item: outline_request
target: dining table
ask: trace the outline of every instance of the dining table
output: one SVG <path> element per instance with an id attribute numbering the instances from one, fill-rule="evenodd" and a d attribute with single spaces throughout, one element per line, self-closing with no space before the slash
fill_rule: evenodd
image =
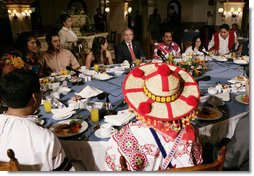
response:
<path id="1" fill-rule="evenodd" d="M 79 108 L 75 109 L 75 114 L 70 117 L 70 119 L 80 119 L 86 121 L 88 125 L 87 129 L 81 133 L 74 136 L 66 137 L 59 137 L 61 143 L 65 151 L 67 156 L 74 164 L 76 170 L 95 171 L 105 171 L 105 164 L 104 160 L 107 143 L 110 138 L 101 138 L 95 135 L 96 132 L 102 123 L 106 123 L 104 117 L 108 113 L 116 113 L 122 110 L 128 109 L 128 105 L 124 102 L 124 98 L 122 92 L 122 84 L 126 75 L 130 71 L 128 70 L 121 75 L 112 74 L 112 78 L 105 80 L 100 80 L 93 77 L 90 81 L 82 79 L 81 84 L 74 84 L 68 81 L 67 85 L 71 90 L 67 95 L 60 95 L 59 99 L 64 105 L 68 106 L 68 101 L 78 93 L 88 86 L 96 88 L 103 91 L 103 96 L 95 96 L 88 99 L 94 102 L 110 103 L 111 108 L 107 110 L 103 109 L 100 110 L 100 117 L 98 122 L 91 121 L 90 112 L 86 109 L 81 109 Z M 214 144 L 217 144 L 223 137 L 231 138 L 234 132 L 235 127 L 239 119 L 249 112 L 249 105 L 236 101 L 236 97 L 246 92 L 230 92 L 230 100 L 225 102 L 223 106 L 217 107 L 220 112 L 222 112 L 222 116 L 215 120 L 204 120 L 196 119 L 190 122 L 198 128 L 201 138 Z M 240 75 L 244 75 L 244 66 L 235 63 L 231 60 L 222 62 L 216 60 L 211 57 L 208 62 L 204 63 L 208 66 L 207 72 L 203 76 L 210 76 L 211 79 L 207 81 L 198 81 L 201 93 L 200 106 L 210 106 L 207 103 L 207 99 L 211 96 L 207 91 L 209 87 L 214 87 L 219 83 L 230 84 L 229 80 Z M 37 114 L 38 118 L 42 119 L 46 128 L 49 128 L 53 125 L 60 122 L 62 120 L 54 120 L 52 117 L 52 113 L 46 113 L 42 103 Z M 122 126 L 115 126 L 115 130 L 120 130 Z M 134 117 L 131 121 L 135 121 Z"/>

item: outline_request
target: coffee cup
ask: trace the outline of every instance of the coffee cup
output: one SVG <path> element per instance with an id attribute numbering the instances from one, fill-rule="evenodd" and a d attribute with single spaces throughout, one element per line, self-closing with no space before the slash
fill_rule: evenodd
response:
<path id="1" fill-rule="evenodd" d="M 79 104 L 79 108 L 82 109 L 86 109 L 86 105 L 87 101 L 86 99 L 81 99 L 83 100 L 80 100 Z"/>
<path id="2" fill-rule="evenodd" d="M 100 127 L 100 132 L 102 136 L 110 136 L 112 133 L 113 129 L 111 125 L 112 124 L 106 123 L 104 125 L 103 123 Z"/>

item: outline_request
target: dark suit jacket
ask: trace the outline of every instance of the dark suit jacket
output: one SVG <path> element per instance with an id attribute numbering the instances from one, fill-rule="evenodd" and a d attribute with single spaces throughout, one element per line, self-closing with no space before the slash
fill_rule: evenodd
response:
<path id="1" fill-rule="evenodd" d="M 131 62 L 132 64 L 132 58 L 129 50 L 127 45 L 126 45 L 125 41 L 123 41 L 117 46 L 116 51 L 116 63 L 121 63 L 125 60 L 128 60 L 130 64 Z M 140 45 L 139 42 L 135 41 L 132 41 L 132 44 L 133 50 L 137 59 L 138 58 L 140 59 L 141 56 L 143 56 L 142 50 Z"/>

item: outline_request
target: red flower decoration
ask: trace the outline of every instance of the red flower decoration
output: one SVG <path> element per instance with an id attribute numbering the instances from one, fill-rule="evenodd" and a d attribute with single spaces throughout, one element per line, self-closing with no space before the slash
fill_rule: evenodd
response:
<path id="1" fill-rule="evenodd" d="M 135 69 L 134 69 L 132 73 L 134 76 L 135 77 L 142 77 L 144 74 L 144 72 L 138 68 L 137 68 Z"/>
<path id="2" fill-rule="evenodd" d="M 139 108 L 138 108 L 142 114 L 147 114 L 151 112 L 151 108 L 152 108 L 151 104 L 147 102 L 143 102 L 139 104 Z"/>
<path id="3" fill-rule="evenodd" d="M 196 106 L 198 103 L 198 99 L 194 96 L 189 96 L 187 99 L 187 104 L 191 106 Z"/>
<path id="4" fill-rule="evenodd" d="M 170 68 L 165 64 L 163 64 L 159 66 L 158 69 L 158 73 L 162 76 L 169 76 L 171 72 Z"/>

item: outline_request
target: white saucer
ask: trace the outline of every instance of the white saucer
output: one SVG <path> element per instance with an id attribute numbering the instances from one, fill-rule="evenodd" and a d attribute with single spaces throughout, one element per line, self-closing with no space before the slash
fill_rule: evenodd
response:
<path id="1" fill-rule="evenodd" d="M 117 130 L 114 128 L 112 128 L 112 133 L 110 135 L 106 136 L 102 134 L 101 135 L 101 130 L 99 129 L 95 131 L 95 136 L 99 138 L 103 138 L 101 139 L 106 138 L 110 138 L 112 134 L 114 134 Z"/>

